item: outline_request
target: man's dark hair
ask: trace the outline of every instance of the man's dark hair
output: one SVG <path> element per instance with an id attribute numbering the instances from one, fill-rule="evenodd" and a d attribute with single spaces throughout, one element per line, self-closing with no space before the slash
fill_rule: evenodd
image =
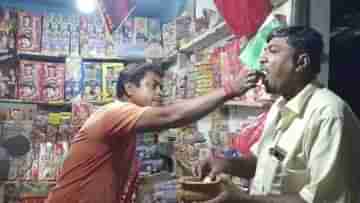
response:
<path id="1" fill-rule="evenodd" d="M 150 63 L 144 63 L 140 64 L 131 64 L 127 66 L 125 70 L 121 71 L 119 74 L 117 83 L 116 88 L 117 97 L 120 98 L 126 95 L 125 86 L 126 83 L 132 83 L 139 87 L 140 83 L 145 76 L 148 72 L 152 72 L 160 76 L 161 77 L 163 76 L 163 72 L 161 66 L 156 64 Z"/>
<path id="2" fill-rule="evenodd" d="M 268 42 L 274 38 L 287 38 L 287 42 L 289 46 L 296 50 L 295 58 L 298 54 L 305 53 L 309 55 L 310 61 L 311 74 L 314 77 L 321 72 L 321 64 L 323 53 L 324 42 L 321 34 L 313 28 L 305 26 L 290 26 L 288 27 L 284 27 L 276 29 L 268 36 L 267 40 Z"/>

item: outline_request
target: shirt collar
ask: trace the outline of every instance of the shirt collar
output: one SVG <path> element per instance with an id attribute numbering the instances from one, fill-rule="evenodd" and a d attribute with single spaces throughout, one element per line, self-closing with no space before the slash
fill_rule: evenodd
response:
<path id="1" fill-rule="evenodd" d="M 308 84 L 294 97 L 288 101 L 283 97 L 280 97 L 276 103 L 276 104 L 281 110 L 284 113 L 289 111 L 296 115 L 300 115 L 303 111 L 305 107 L 306 104 L 317 88 L 322 87 L 322 85 L 316 80 Z"/>

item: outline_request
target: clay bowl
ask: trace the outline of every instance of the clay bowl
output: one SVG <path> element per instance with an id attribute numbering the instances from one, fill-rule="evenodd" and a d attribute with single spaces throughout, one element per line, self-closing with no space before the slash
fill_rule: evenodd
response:
<path id="1" fill-rule="evenodd" d="M 181 189 L 178 194 L 179 198 L 184 201 L 206 201 L 214 198 L 218 196 L 222 191 L 221 179 L 218 177 L 210 182 L 203 182 L 200 178 L 196 177 L 181 177 L 179 183 L 181 185 Z"/>

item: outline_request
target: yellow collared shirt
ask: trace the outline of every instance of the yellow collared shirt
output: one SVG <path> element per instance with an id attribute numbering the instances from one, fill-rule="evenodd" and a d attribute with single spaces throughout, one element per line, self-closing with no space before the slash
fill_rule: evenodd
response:
<path id="1" fill-rule="evenodd" d="M 282 98 L 275 102 L 268 115 L 261 140 L 257 144 L 253 146 L 252 151 L 258 158 L 256 173 L 251 187 L 250 194 L 255 195 L 266 195 L 270 192 L 265 192 L 262 188 L 272 188 L 268 185 L 264 185 L 267 174 L 267 161 L 273 157 L 269 152 L 270 148 L 275 146 L 279 147 L 286 155 L 281 163 L 281 171 L 277 176 L 282 178 L 281 193 L 298 193 L 308 203 L 318 202 L 331 203 L 354 203 L 356 198 L 354 182 L 359 179 L 357 174 L 360 174 L 356 158 L 360 155 L 360 147 L 357 147 L 356 143 L 360 143 L 360 123 L 348 105 L 336 95 L 329 90 L 321 87 L 315 82 L 309 84 L 298 94 L 293 98 L 287 102 Z"/>

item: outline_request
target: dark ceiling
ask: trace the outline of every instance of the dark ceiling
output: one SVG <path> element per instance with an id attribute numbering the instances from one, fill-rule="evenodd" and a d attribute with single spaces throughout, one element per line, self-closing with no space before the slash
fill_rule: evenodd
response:
<path id="1" fill-rule="evenodd" d="M 332 37 L 335 37 L 342 41 L 352 36 L 352 35 L 356 35 L 360 28 L 360 1 L 358 0 L 331 0 L 331 27 Z"/>
<path id="2" fill-rule="evenodd" d="M 345 20 L 345 19 L 349 20 L 350 19 L 354 16 L 358 15 L 360 10 L 360 1 L 358 0 L 331 0 L 331 19 L 333 26 L 339 26 L 349 23 L 343 20 Z"/>
<path id="3" fill-rule="evenodd" d="M 338 47 L 351 46 L 355 45 L 352 42 L 356 39 L 360 38 L 360 0 L 331 0 L 331 42 L 333 47 Z"/>
<path id="4" fill-rule="evenodd" d="M 331 48 L 330 55 L 330 64 L 329 87 L 333 90 L 349 103 L 354 111 L 360 118 L 360 96 L 354 87 L 358 85 L 358 77 L 360 74 L 359 64 L 360 42 L 360 0 L 331 0 L 331 39 L 330 44 Z"/>

